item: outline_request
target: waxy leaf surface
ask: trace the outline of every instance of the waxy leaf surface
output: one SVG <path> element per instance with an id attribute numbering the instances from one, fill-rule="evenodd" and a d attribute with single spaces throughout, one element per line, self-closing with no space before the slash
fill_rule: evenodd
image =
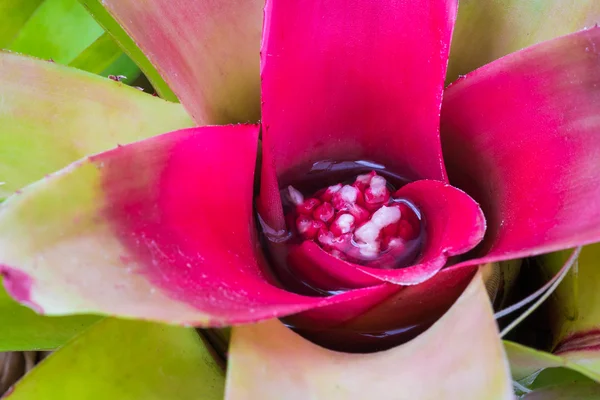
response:
<path id="1" fill-rule="evenodd" d="M 263 133 L 266 173 L 273 167 L 278 177 L 323 160 L 374 160 L 409 178 L 444 180 L 446 176 L 440 152 L 438 116 L 452 28 L 456 14 L 456 2 L 452 0 L 405 2 L 380 1 L 316 1 L 308 7 L 299 1 L 266 1 L 264 37 L 262 48 Z"/>
<path id="2" fill-rule="evenodd" d="M 193 124 L 181 106 L 169 103 L 116 82 L 52 63 L 0 52 L 0 97 L 2 101 L 0 111 L 0 197 L 5 197 L 24 186 L 44 177 L 87 155 L 162 133 L 171 130 L 189 126 Z"/>
<path id="3" fill-rule="evenodd" d="M 183 0 L 150 0 L 142 2 L 135 0 L 103 0 L 102 3 L 144 52 L 198 124 L 220 124 L 238 122 L 256 122 L 260 117 L 259 80 L 259 51 L 263 2 L 259 0 L 236 0 L 191 2 Z M 87 4 L 99 2 L 85 0 Z"/>
<path id="4" fill-rule="evenodd" d="M 177 102 L 178 99 L 142 51 L 119 24 L 105 9 L 101 0 L 78 0 L 91 14 L 96 20 L 114 39 L 119 44 L 123 50 L 139 67 L 143 72 L 159 95 L 166 100 Z"/>
<path id="5" fill-rule="evenodd" d="M 334 352 L 317 346 L 300 337 L 276 320 L 234 328 L 229 356 L 226 400 L 260 399 L 280 399 L 284 392 L 286 399 L 342 399 L 346 400 L 370 398 L 384 399 L 461 399 L 507 399 L 513 399 L 508 368 L 487 294 L 481 276 L 477 274 L 467 289 L 449 311 L 427 331 L 410 342 L 383 352 L 368 354 L 351 354 Z"/>
<path id="6" fill-rule="evenodd" d="M 85 158 L 30 186 L 6 200 L 0 208 L 0 272 L 4 274 L 6 290 L 20 302 L 49 315 L 80 313 L 101 313 L 199 326 L 217 326 L 261 320 L 367 296 L 373 289 L 362 289 L 327 298 L 305 297 L 287 292 L 275 286 L 265 272 L 255 229 L 252 201 L 258 134 L 258 125 L 237 125 L 186 129 L 158 136 Z"/>
<path id="7" fill-rule="evenodd" d="M 600 120 L 596 115 L 600 105 L 600 27 L 591 29 L 543 43 L 500 59 L 468 75 L 445 90 L 441 119 L 443 151 L 451 183 L 464 190 L 480 204 L 485 214 L 488 229 L 480 253 L 485 257 L 468 262 L 479 263 L 518 258 L 600 241 L 600 204 L 596 199 L 600 198 L 600 141 L 598 135 Z"/>
<path id="8" fill-rule="evenodd" d="M 102 400 L 106 399 L 137 400 L 141 399 L 154 400 L 176 399 L 181 400 L 222 400 L 224 387 L 224 374 L 212 357 L 211 353 L 194 329 L 169 326 L 145 322 L 105 319 L 58 351 L 52 354 L 23 379 L 17 383 L 5 398 L 11 400 L 30 400 L 37 399 L 60 400 Z"/>
<path id="9" fill-rule="evenodd" d="M 44 350 L 53 349 L 62 345 L 100 319 L 96 316 L 56 317 L 50 317 L 40 316 L 30 309 L 14 301 L 4 290 L 0 279 L 0 352 L 9 351 Z"/>
<path id="10" fill-rule="evenodd" d="M 313 2 L 308 6 L 298 1 L 267 1 L 265 11 L 264 38 L 261 51 L 263 150 L 262 188 L 259 209 L 269 224 L 280 230 L 282 222 L 277 184 L 289 184 L 290 175 L 307 173 L 315 162 L 326 160 L 342 161 L 371 160 L 383 164 L 395 173 L 411 179 L 446 179 L 439 137 L 439 113 L 450 40 L 457 7 L 455 0 L 384 1 L 374 2 L 329 0 Z"/>

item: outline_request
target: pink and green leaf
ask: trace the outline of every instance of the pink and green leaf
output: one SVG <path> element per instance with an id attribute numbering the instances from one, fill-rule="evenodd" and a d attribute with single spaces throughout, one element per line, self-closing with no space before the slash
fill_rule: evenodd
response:
<path id="1" fill-rule="evenodd" d="M 45 314 L 100 313 L 199 326 L 217 326 L 261 320 L 371 295 L 373 288 L 361 289 L 326 298 L 304 297 L 278 288 L 266 272 L 255 228 L 252 202 L 258 134 L 258 125 L 238 125 L 186 129 L 158 136 L 85 158 L 30 186 L 6 200 L 0 209 L 0 267 L 8 292 L 19 301 Z"/>
<path id="2" fill-rule="evenodd" d="M 597 161 L 600 145 L 597 134 L 600 124 L 597 113 L 600 102 L 600 66 L 598 59 L 600 40 L 600 27 L 586 30 L 537 45 L 488 64 L 450 86 L 445 92 L 441 118 L 443 151 L 451 183 L 469 193 L 481 206 L 485 214 L 488 228 L 480 253 L 483 257 L 468 262 L 477 263 L 519 258 L 600 241 L 600 203 L 594 200 L 600 198 L 600 165 Z"/>
<path id="3" fill-rule="evenodd" d="M 169 103 L 116 82 L 56 64 L 0 52 L 0 95 L 2 102 L 0 115 L 0 197 L 5 197 L 17 190 L 53 172 L 86 155 L 98 152 L 175 129 L 189 126 L 193 124 L 181 106 Z"/>
<path id="4" fill-rule="evenodd" d="M 385 399 L 490 399 L 513 399 L 509 374 L 492 309 L 480 274 L 477 274 L 467 289 L 449 311 L 427 331 L 410 342 L 386 351 L 369 354 L 352 354 L 333 352 L 310 343 L 275 320 L 253 325 L 233 328 L 229 357 L 226 400 L 261 399 L 280 399 L 283 392 L 289 400 L 313 398 L 342 399 L 346 400 L 370 398 Z M 430 382 L 435 384 L 424 383 L 424 376 Z"/>
<path id="5" fill-rule="evenodd" d="M 121 38 L 125 30 L 150 60 L 198 124 L 219 124 L 239 122 L 256 122 L 260 117 L 259 49 L 261 36 L 263 0 L 232 0 L 213 2 L 192 2 L 181 0 L 152 0 L 141 2 L 134 0 L 103 0 L 102 4 L 123 27 L 116 30 L 107 27 L 108 31 L 118 31 Z M 82 0 L 95 14 L 104 16 L 105 10 L 99 11 L 101 6 L 99 0 Z"/>
<path id="6" fill-rule="evenodd" d="M 181 400 L 222 400 L 224 390 L 224 373 L 212 357 L 211 353 L 194 329 L 168 326 L 146 322 L 105 319 L 50 356 L 14 386 L 3 399 L 16 400 L 47 399 L 76 400 L 84 399 L 91 400 L 115 399 L 130 400 L 146 399 L 151 400 L 176 399 Z"/>
<path id="7" fill-rule="evenodd" d="M 484 65 L 508 54 L 540 42 L 558 37 L 593 25 L 600 22 L 600 3 L 595 0 L 485 0 L 462 0 L 460 4 L 452 44 L 448 69 L 447 82 L 452 82 L 460 75 L 466 74 Z"/>
<path id="8" fill-rule="evenodd" d="M 96 20 L 114 39 L 119 44 L 123 50 L 139 67 L 148 79 L 159 95 L 166 100 L 177 102 L 178 100 L 175 95 L 146 56 L 134 41 L 106 10 L 103 6 L 101 0 L 78 0 L 91 14 Z"/>
<path id="9" fill-rule="evenodd" d="M 4 290 L 0 279 L 0 352 L 7 351 L 48 350 L 61 346 L 100 319 L 96 316 L 58 317 L 50 317 L 40 316 L 30 309 L 15 302 Z"/>

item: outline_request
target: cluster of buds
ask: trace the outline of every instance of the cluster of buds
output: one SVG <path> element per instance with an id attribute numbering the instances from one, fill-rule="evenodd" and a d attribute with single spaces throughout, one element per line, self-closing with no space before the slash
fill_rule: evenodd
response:
<path id="1" fill-rule="evenodd" d="M 291 201 L 295 206 L 291 213 L 294 219 L 296 231 L 302 239 L 315 241 L 325 250 L 335 256 L 348 261 L 367 265 L 384 254 L 393 253 L 397 255 L 404 253 L 407 242 L 416 240 L 420 234 L 420 221 L 414 210 L 404 201 L 394 198 L 386 179 L 373 171 L 368 174 L 359 175 L 352 184 L 337 184 L 318 191 L 314 196 L 307 198 L 292 186 L 288 186 L 288 194 Z"/>

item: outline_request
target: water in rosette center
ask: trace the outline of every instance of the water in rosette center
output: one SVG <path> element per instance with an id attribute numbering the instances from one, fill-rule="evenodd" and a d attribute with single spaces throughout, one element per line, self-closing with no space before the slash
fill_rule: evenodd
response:
<path id="1" fill-rule="evenodd" d="M 398 195 L 398 189 L 407 182 L 383 168 L 367 168 L 376 164 L 361 162 L 347 162 L 343 163 L 331 163 L 324 167 L 318 163 L 308 176 L 282 188 L 281 196 L 289 234 L 289 241 L 294 244 L 307 240 L 313 241 L 333 256 L 349 262 L 374 268 L 391 269 L 407 267 L 413 264 L 419 257 L 424 239 L 423 219 L 419 209 L 409 200 Z M 326 183 L 319 187 L 320 182 Z"/>

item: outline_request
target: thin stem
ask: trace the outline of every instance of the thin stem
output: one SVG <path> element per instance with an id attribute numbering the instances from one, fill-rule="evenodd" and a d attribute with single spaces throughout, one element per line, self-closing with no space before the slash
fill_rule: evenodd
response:
<path id="1" fill-rule="evenodd" d="M 528 316 L 541 304 L 550 296 L 562 281 L 577 260 L 582 248 L 583 247 L 578 247 L 573 250 L 573 252 L 561 269 L 558 274 L 549 281 L 550 284 L 547 291 L 541 295 L 541 297 L 529 308 L 501 331 L 500 336 L 503 337 Z M 517 309 L 522 307 L 523 300 L 505 310 L 511 309 L 518 305 L 521 305 Z M 531 300 L 532 295 L 524 300 L 532 301 Z M 537 297 L 539 291 L 534 293 Z M 544 287 L 548 286 L 547 283 Z M 511 313 L 514 309 L 510 311 Z"/>
<path id="2" fill-rule="evenodd" d="M 536 291 L 520 301 L 506 308 L 495 313 L 494 317 L 497 319 L 501 318 L 513 312 L 518 310 L 533 301 L 540 296 L 554 284 L 560 277 L 567 264 L 565 264 L 557 273 L 556 275 L 540 288 Z"/>
<path id="3" fill-rule="evenodd" d="M 518 390 L 523 393 L 531 393 L 532 391 L 523 385 L 518 382 L 513 380 L 512 383 L 514 388 L 515 388 Z"/>

